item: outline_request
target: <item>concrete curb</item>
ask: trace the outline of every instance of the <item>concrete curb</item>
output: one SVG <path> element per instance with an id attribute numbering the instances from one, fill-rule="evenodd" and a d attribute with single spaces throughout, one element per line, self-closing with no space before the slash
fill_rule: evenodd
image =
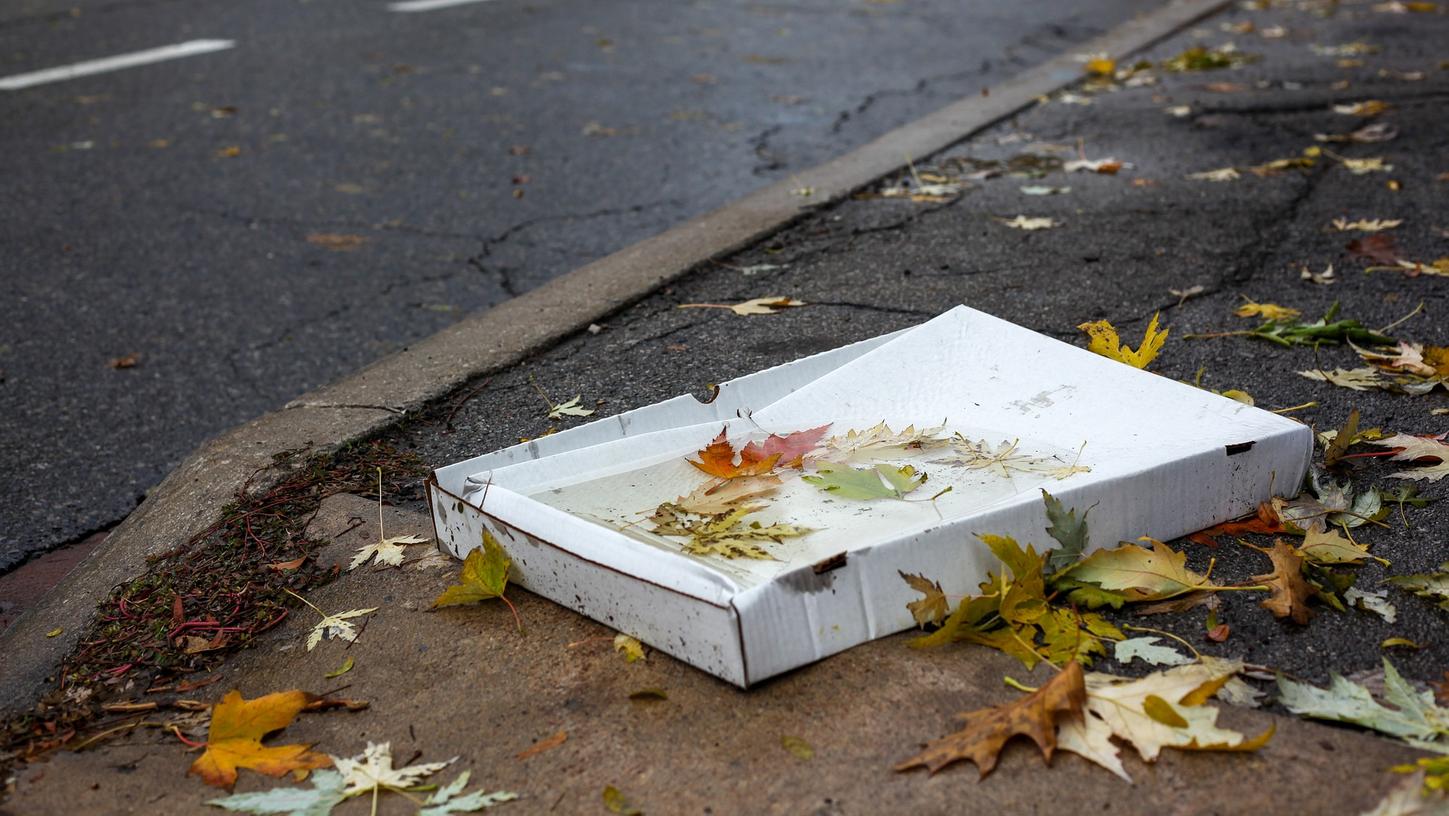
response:
<path id="1" fill-rule="evenodd" d="M 929 156 L 1031 105 L 1038 98 L 1082 78 L 1081 63 L 1065 53 L 977 97 L 964 99 L 890 132 L 860 148 L 590 264 L 444 330 L 427 339 L 207 442 L 166 478 L 102 545 L 0 638 L 0 713 L 26 709 L 46 690 L 52 671 L 77 644 L 101 598 L 114 586 L 144 572 L 148 558 L 175 548 L 207 525 L 252 474 L 270 464 L 275 454 L 308 445 L 325 452 L 386 427 L 404 414 L 446 394 L 468 380 L 514 364 L 630 304 L 703 263 L 742 249 L 796 221 L 812 208 L 825 205 L 900 169 L 908 158 Z M 1073 52 L 1106 53 L 1118 57 L 1140 50 L 1229 5 L 1228 0 L 1175 0 L 1122 25 Z M 64 633 L 48 638 L 46 633 L 59 627 Z M 798 194 L 799 188 L 812 188 L 808 198 Z"/>

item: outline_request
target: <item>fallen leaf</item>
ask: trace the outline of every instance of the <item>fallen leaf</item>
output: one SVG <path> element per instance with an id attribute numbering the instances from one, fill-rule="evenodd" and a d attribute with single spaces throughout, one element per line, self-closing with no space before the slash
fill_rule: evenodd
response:
<path id="1" fill-rule="evenodd" d="M 568 735 L 566 730 L 560 730 L 551 736 L 540 740 L 517 754 L 515 759 L 524 760 L 560 746 L 566 742 Z"/>
<path id="2" fill-rule="evenodd" d="M 1254 57 L 1237 51 L 1228 46 L 1217 49 L 1212 49 L 1202 46 L 1194 46 L 1161 63 L 1162 69 L 1171 72 L 1193 72 L 1231 68 L 1253 60 Z"/>
<path id="3" fill-rule="evenodd" d="M 1352 221 L 1342 218 L 1337 218 L 1331 223 L 1337 231 L 1350 231 L 1354 230 L 1368 232 L 1377 232 L 1396 228 L 1404 223 L 1403 219 L 1363 219 Z"/>
<path id="4" fill-rule="evenodd" d="M 1419 692 L 1402 677 L 1390 661 L 1384 657 L 1384 699 L 1389 705 L 1381 704 L 1368 689 L 1331 671 L 1329 687 L 1322 688 L 1291 680 L 1280 675 L 1277 680 L 1279 689 L 1279 702 L 1291 712 L 1306 717 L 1351 723 L 1402 739 L 1429 742 L 1449 735 L 1449 710 L 1436 705 L 1430 692 Z"/>
<path id="5" fill-rule="evenodd" d="M 563 403 L 550 406 L 548 418 L 557 420 L 567 416 L 587 417 L 593 414 L 596 410 L 582 407 L 580 403 L 581 395 L 576 395 L 575 397 Z"/>
<path id="6" fill-rule="evenodd" d="M 213 706 L 205 752 L 193 763 L 187 773 L 199 775 L 206 784 L 231 789 L 237 780 L 237 768 L 248 768 L 277 778 L 291 772 L 328 767 L 332 762 L 328 755 L 312 752 L 309 745 L 262 746 L 261 740 L 269 733 L 285 728 L 310 701 L 311 696 L 299 690 L 275 693 L 245 701 L 238 690 L 232 690 Z"/>
<path id="7" fill-rule="evenodd" d="M 1116 175 L 1120 170 L 1133 166 L 1128 163 L 1111 158 L 1105 158 L 1096 160 L 1080 159 L 1063 162 L 1062 168 L 1064 172 L 1089 172 L 1106 175 Z"/>
<path id="8" fill-rule="evenodd" d="M 1411 650 L 1419 650 L 1424 648 L 1424 645 L 1410 639 L 1402 637 L 1391 637 L 1382 641 L 1380 645 L 1382 649 L 1397 648 L 1403 648 Z"/>
<path id="9" fill-rule="evenodd" d="M 209 800 L 207 804 L 235 812 L 258 814 L 285 814 L 289 816 L 327 816 L 333 808 L 346 798 L 343 793 L 345 783 L 342 774 L 332 770 L 320 769 L 310 775 L 310 786 L 306 788 L 276 788 L 265 791 L 237 794 L 219 799 Z"/>
<path id="10" fill-rule="evenodd" d="M 242 152 L 240 146 L 228 146 L 217 150 L 215 155 L 220 158 L 230 158 L 239 156 Z"/>
<path id="11" fill-rule="evenodd" d="M 803 761 L 808 761 L 814 758 L 814 748 L 805 740 L 799 737 L 787 735 L 783 735 L 781 739 L 783 747 L 789 752 L 797 758 Z"/>
<path id="12" fill-rule="evenodd" d="M 1368 118 L 1377 116 L 1392 108 L 1389 104 L 1381 100 L 1372 99 L 1353 103 L 1339 104 L 1333 105 L 1333 111 L 1340 114 Z"/>
<path id="13" fill-rule="evenodd" d="M 1300 376 L 1310 379 L 1327 383 L 1357 391 L 1373 390 L 1385 386 L 1385 381 L 1381 379 L 1378 370 L 1372 367 L 1348 369 L 1337 368 L 1330 371 L 1321 369 L 1297 371 Z"/>
<path id="14" fill-rule="evenodd" d="M 1325 565 L 1352 564 L 1361 564 L 1364 560 L 1372 558 L 1387 566 L 1389 561 L 1371 556 L 1366 545 L 1361 545 L 1346 538 L 1338 530 L 1307 530 L 1302 544 L 1295 551 L 1305 559 L 1313 563 Z"/>
<path id="15" fill-rule="evenodd" d="M 780 435 L 772 433 L 761 443 L 749 442 L 741 451 L 741 460 L 762 461 L 773 457 L 779 467 L 802 468 L 804 456 L 814 451 L 832 423 L 827 423 L 818 427 Z"/>
<path id="16" fill-rule="evenodd" d="M 709 475 L 724 479 L 761 476 L 769 474 L 784 455 L 784 449 L 768 455 L 763 446 L 747 445 L 739 451 L 739 463 L 735 464 L 736 452 L 727 439 L 727 429 L 722 429 L 711 443 L 697 453 L 698 460 L 686 460 L 692 465 Z"/>
<path id="17" fill-rule="evenodd" d="M 439 788 L 427 798 L 416 816 L 450 816 L 462 813 L 474 813 L 492 806 L 517 799 L 517 794 L 506 791 L 496 791 L 492 792 L 478 791 L 462 794 L 463 789 L 467 786 L 471 772 L 463 771 L 449 784 Z"/>
<path id="18" fill-rule="evenodd" d="M 896 772 L 924 765 L 932 774 L 957 761 L 969 760 L 976 764 L 982 778 L 996 766 L 1000 751 L 1013 736 L 1023 735 L 1034 741 L 1046 759 L 1050 760 L 1057 745 L 1057 721 L 1065 716 L 1079 715 L 1085 702 L 1084 674 L 1079 663 L 1071 662 L 1032 694 L 1003 705 L 963 714 L 964 724 L 960 731 L 929 743 L 921 753 L 896 765 Z"/>
<path id="19" fill-rule="evenodd" d="M 1181 654 L 1175 649 L 1167 646 L 1157 645 L 1160 638 L 1152 636 L 1117 641 L 1114 645 L 1114 658 L 1123 665 L 1130 663 L 1135 659 L 1139 659 L 1148 664 L 1162 666 L 1179 666 L 1194 663 L 1193 659 Z"/>
<path id="20" fill-rule="evenodd" d="M 615 650 L 622 653 L 627 663 L 631 663 L 644 660 L 645 656 L 644 646 L 636 638 L 620 633 L 614 638 L 613 645 Z"/>
<path id="21" fill-rule="evenodd" d="M 1159 314 L 1155 313 L 1146 330 L 1143 341 L 1136 351 L 1121 345 L 1117 331 L 1110 322 L 1103 320 L 1081 324 L 1077 327 L 1088 334 L 1089 340 L 1088 350 L 1098 354 L 1143 370 L 1154 360 L 1162 348 L 1169 333 L 1168 329 L 1158 330 Z"/>
<path id="22" fill-rule="evenodd" d="M 1269 303 L 1259 303 L 1244 297 L 1245 302 L 1234 310 L 1234 314 L 1239 317 L 1260 317 L 1270 320 L 1292 320 L 1298 318 L 1301 314 L 1300 310 Z"/>
<path id="23" fill-rule="evenodd" d="M 324 675 L 325 678 L 332 679 L 340 676 L 352 670 L 355 665 L 355 658 L 349 655 L 340 667 Z"/>
<path id="24" fill-rule="evenodd" d="M 1432 601 L 1436 601 L 1441 609 L 1449 610 L 1449 561 L 1440 566 L 1439 572 L 1419 574 L 1394 576 L 1387 578 L 1385 582 Z"/>
<path id="25" fill-rule="evenodd" d="M 925 597 L 919 600 L 906 603 L 907 607 L 917 624 L 921 626 L 934 623 L 938 624 L 944 621 L 950 610 L 949 603 L 939 583 L 918 574 L 908 574 L 903 571 L 898 571 L 903 580 L 913 589 L 922 593 Z"/>
<path id="26" fill-rule="evenodd" d="M 1397 609 L 1387 598 L 1387 590 L 1382 590 L 1375 592 L 1363 592 L 1353 586 L 1344 591 L 1343 599 L 1346 604 L 1377 615 L 1388 623 L 1394 623 L 1397 618 Z"/>
<path id="27" fill-rule="evenodd" d="M 331 251 L 346 252 L 357 249 L 369 239 L 359 235 L 324 233 L 313 233 L 306 236 L 307 242 Z"/>
<path id="28" fill-rule="evenodd" d="M 616 787 L 611 785 L 604 788 L 602 794 L 602 801 L 608 811 L 623 816 L 643 816 L 643 811 L 632 805 Z"/>
<path id="29" fill-rule="evenodd" d="M 1005 226 L 1028 231 L 1053 228 L 1058 225 L 1055 220 L 1049 217 L 1030 217 L 1023 215 L 1019 215 L 1012 219 L 996 219 Z"/>
<path id="30" fill-rule="evenodd" d="M 771 296 L 748 300 L 737 304 L 715 304 L 699 303 L 681 304 L 676 308 L 720 308 L 730 310 L 736 314 L 742 316 L 774 314 L 784 309 L 809 305 L 804 302 L 787 297 Z"/>
<path id="31" fill-rule="evenodd" d="M 1236 536 L 1246 534 L 1276 534 L 1286 531 L 1278 514 L 1269 502 L 1264 502 L 1259 505 L 1257 513 L 1248 519 L 1226 522 L 1189 535 L 1189 541 L 1212 548 L 1217 546 L 1216 538 L 1223 536 Z"/>
<path id="32" fill-rule="evenodd" d="M 1187 175 L 1187 179 L 1215 182 L 1224 182 L 1237 180 L 1241 177 L 1240 173 L 1233 167 L 1226 167 L 1218 169 L 1198 172 Z"/>
<path id="33" fill-rule="evenodd" d="M 48 638 L 53 638 L 61 635 L 64 631 L 63 627 L 57 627 L 47 632 L 45 636 Z"/>
<path id="34" fill-rule="evenodd" d="M 1186 554 L 1175 551 L 1163 542 L 1144 538 L 1152 544 L 1152 550 L 1130 543 L 1124 543 L 1117 548 L 1097 550 L 1067 570 L 1063 575 L 1074 580 L 1099 586 L 1103 589 L 1122 593 L 1130 601 L 1162 600 L 1190 592 L 1219 589 L 1207 576 L 1197 574 L 1186 567 Z"/>
<path id="35" fill-rule="evenodd" d="M 1347 158 L 1339 158 L 1340 163 L 1353 174 L 1362 175 L 1374 172 L 1385 172 L 1393 170 L 1393 165 L 1385 163 L 1384 159 L 1380 157 L 1359 159 Z"/>
<path id="36" fill-rule="evenodd" d="M 633 692 L 628 696 L 632 700 L 642 702 L 663 701 L 669 699 L 665 690 L 655 687 L 648 687 Z"/>
<path id="37" fill-rule="evenodd" d="M 823 447 L 833 461 L 855 461 L 893 458 L 905 453 L 939 448 L 950 444 L 950 440 L 942 436 L 944 425 L 916 430 L 915 425 L 909 425 L 899 432 L 895 432 L 883 421 L 868 429 L 861 431 L 850 429 L 844 436 L 833 436 L 823 442 Z"/>
<path id="38" fill-rule="evenodd" d="M 755 509 L 746 507 L 716 514 L 699 514 L 686 511 L 676 505 L 666 502 L 657 507 L 650 519 L 654 526 L 654 532 L 663 536 L 682 537 L 688 539 L 682 546 L 684 552 L 696 555 L 715 555 L 727 558 L 748 558 L 762 560 L 775 560 L 773 556 L 761 546 L 762 542 L 780 543 L 781 539 L 803 536 L 812 531 L 808 528 L 785 524 L 764 525 L 759 522 L 747 522 L 743 519 Z"/>
<path id="39" fill-rule="evenodd" d="M 141 356 L 134 353 L 111 359 L 109 365 L 114 369 L 120 370 L 134 368 L 140 364 Z"/>
<path id="40" fill-rule="evenodd" d="M 1423 459 L 1438 459 L 1438 464 L 1390 473 L 1391 477 L 1410 479 L 1425 479 L 1429 481 L 1437 481 L 1449 474 L 1449 444 L 1443 441 L 1444 434 L 1434 438 L 1413 436 L 1401 433 L 1379 440 L 1370 440 L 1369 444 L 1382 447 L 1399 449 L 1389 458 L 1393 461 L 1412 462 Z"/>
<path id="41" fill-rule="evenodd" d="M 1242 665 L 1233 661 L 1205 658 L 1202 662 L 1171 668 L 1135 680 L 1094 673 L 1084 677 L 1086 699 L 1081 714 L 1062 720 L 1058 735 L 1060 749 L 1078 754 L 1130 782 L 1112 740 L 1113 736 L 1132 745 L 1144 761 L 1154 762 L 1164 747 L 1187 750 L 1250 751 L 1261 747 L 1272 737 L 1273 728 L 1250 740 L 1241 733 L 1216 726 L 1217 708 L 1203 705 L 1232 679 Z"/>
<path id="42" fill-rule="evenodd" d="M 389 742 L 376 744 L 369 741 L 363 753 L 352 758 L 331 757 L 333 763 L 344 778 L 344 798 L 367 794 L 376 795 L 383 791 L 404 791 L 418 785 L 423 779 L 453 763 L 457 757 L 443 762 L 422 763 L 401 768 L 394 768 Z"/>
<path id="43" fill-rule="evenodd" d="M 1318 285 L 1331 285 L 1337 282 L 1333 265 L 1329 264 L 1322 272 L 1312 272 L 1307 266 L 1303 266 L 1300 271 L 1300 279 L 1305 280 Z"/>
<path id="44" fill-rule="evenodd" d="M 1086 74 L 1098 77 L 1112 78 L 1116 70 L 1116 63 L 1113 59 L 1103 56 L 1088 59 L 1083 66 Z"/>
<path id="45" fill-rule="evenodd" d="M 1019 187 L 1021 193 L 1033 196 L 1043 196 L 1067 194 L 1072 189 L 1069 187 L 1057 187 L 1049 186 L 1032 185 Z"/>
<path id="46" fill-rule="evenodd" d="M 1314 589 L 1302 578 L 1303 556 L 1280 539 L 1275 539 L 1273 547 L 1263 548 L 1248 544 L 1243 544 L 1268 556 L 1274 569 L 1268 573 L 1253 576 L 1251 580 L 1268 585 L 1270 597 L 1260 602 L 1260 606 L 1269 610 L 1277 618 L 1288 618 L 1299 624 L 1307 624 L 1312 614 L 1307 605 L 1309 599 L 1314 593 Z"/>
<path id="47" fill-rule="evenodd" d="M 1045 568 L 1048 573 L 1060 573 L 1079 561 L 1089 545 L 1089 533 L 1086 521 L 1090 508 L 1084 510 L 1078 519 L 1076 508 L 1066 509 L 1061 502 L 1045 490 L 1041 489 L 1049 525 L 1045 532 L 1060 545 L 1048 553 Z"/>
<path id="48" fill-rule="evenodd" d="M 688 494 L 677 498 L 674 504 L 687 512 L 700 515 L 712 515 L 728 512 L 741 507 L 761 508 L 752 501 L 774 494 L 781 482 L 780 478 L 772 475 L 719 479 L 707 482 Z"/>
<path id="49" fill-rule="evenodd" d="M 803 476 L 802 481 L 815 485 L 822 490 L 835 496 L 855 500 L 867 500 L 885 498 L 900 499 L 919 488 L 928 478 L 924 472 L 919 472 L 912 464 L 899 467 L 889 464 L 878 464 L 873 467 L 856 468 L 836 463 L 820 462 L 815 474 Z"/>
<path id="50" fill-rule="evenodd" d="M 433 609 L 475 603 L 495 598 L 507 600 L 504 596 L 512 561 L 492 534 L 485 529 L 482 534 L 482 547 L 469 552 L 461 568 L 457 584 L 447 587 L 432 604 Z"/>

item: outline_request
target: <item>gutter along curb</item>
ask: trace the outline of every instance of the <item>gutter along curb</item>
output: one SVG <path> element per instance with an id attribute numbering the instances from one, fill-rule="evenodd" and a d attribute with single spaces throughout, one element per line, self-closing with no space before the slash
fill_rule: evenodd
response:
<path id="1" fill-rule="evenodd" d="M 1141 50 L 1228 5 L 1227 0 L 1174 0 L 1093 40 L 1022 73 L 982 96 L 963 99 L 884 135 L 866 145 L 585 266 L 453 326 L 205 443 L 169 475 L 104 543 L 0 637 L 0 713 L 26 709 L 48 689 L 54 671 L 85 631 L 99 601 L 116 585 L 145 572 L 147 559 L 175 548 L 215 521 L 216 514 L 255 473 L 268 467 L 276 454 L 308 446 L 323 453 L 386 428 L 404 414 L 448 394 L 471 379 L 514 365 L 710 261 L 743 249 L 786 227 L 808 213 L 902 168 L 908 159 L 929 156 L 1033 104 L 1036 99 L 1081 79 L 1083 69 L 1072 53 L 1106 53 L 1117 58 Z M 272 477 L 264 473 L 253 480 L 253 487 L 266 489 Z M 808 199 L 794 192 L 803 187 L 813 189 Z M 45 637 L 58 627 L 63 634 Z"/>

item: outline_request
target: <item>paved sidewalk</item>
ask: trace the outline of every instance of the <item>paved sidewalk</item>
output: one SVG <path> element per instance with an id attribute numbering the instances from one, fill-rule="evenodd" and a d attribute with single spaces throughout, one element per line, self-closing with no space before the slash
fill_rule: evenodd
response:
<path id="1" fill-rule="evenodd" d="M 1177 74 L 1154 71 L 1155 84 L 1059 97 L 942 155 L 914 159 L 916 172 L 957 178 L 965 192 L 940 203 L 867 195 L 821 211 L 762 244 L 645 299 L 533 360 L 468 387 L 388 432 L 386 439 L 437 466 L 547 432 L 552 427 L 534 381 L 559 400 L 579 393 L 604 416 L 924 320 L 960 302 L 1079 345 L 1078 323 L 1107 317 L 1131 343 L 1156 311 L 1173 332 L 1153 371 L 1220 390 L 1243 389 L 1268 409 L 1319 403 L 1292 415 L 1326 429 L 1359 407 L 1365 426 L 1425 435 L 1449 429 L 1444 392 L 1418 397 L 1343 389 L 1297 376 L 1297 370 L 1359 365 L 1348 348 L 1288 349 L 1241 337 L 1189 340 L 1184 335 L 1252 328 L 1231 312 L 1247 297 L 1321 314 L 1338 301 L 1345 316 L 1383 327 L 1424 306 L 1394 331 L 1404 339 L 1449 346 L 1449 278 L 1365 272 L 1333 218 L 1405 218 L 1394 234 L 1402 256 L 1429 261 L 1444 255 L 1448 187 L 1443 114 L 1449 79 L 1433 46 L 1449 38 L 1445 15 L 1377 12 L 1369 4 L 1340 4 L 1332 15 L 1307 7 L 1232 11 L 1148 53 L 1158 63 L 1196 44 L 1225 44 L 1261 58 L 1236 69 Z M 1068 754 L 1045 767 L 1027 743 L 1012 743 L 995 773 L 980 783 L 969 766 L 931 776 L 891 773 L 890 766 L 951 726 L 951 714 L 1014 699 L 1002 676 L 1033 682 L 1013 659 L 964 644 L 926 652 L 906 649 L 906 636 L 886 637 L 742 693 L 658 653 L 629 665 L 611 648 L 612 631 L 520 590 L 510 591 L 528 631 L 520 635 L 502 604 L 424 613 L 456 566 L 429 558 L 399 570 L 357 571 L 307 595 L 322 610 L 380 607 L 352 648 L 330 641 L 309 652 L 300 644 L 314 617 L 304 608 L 217 669 L 220 682 L 191 694 L 210 701 L 232 686 L 251 696 L 296 686 L 370 700 L 367 712 L 304 715 L 284 736 L 342 756 L 359 753 L 367 740 L 391 740 L 400 761 L 420 750 L 423 762 L 459 755 L 478 783 L 521 793 L 505 813 L 605 812 L 599 792 L 613 784 L 647 813 L 1062 812 L 1163 813 L 1360 813 L 1398 781 L 1384 769 L 1416 754 L 1401 745 L 1356 731 L 1308 723 L 1270 711 L 1224 710 L 1225 724 L 1254 734 L 1272 722 L 1278 733 L 1258 754 L 1168 753 L 1154 766 L 1128 759 L 1134 787 Z M 1233 627 L 1226 643 L 1207 642 L 1201 609 L 1151 619 L 1209 653 L 1241 658 L 1317 682 L 1376 668 L 1386 637 L 1410 638 L 1424 648 L 1389 653 L 1407 677 L 1423 683 L 1449 669 L 1443 610 L 1393 589 L 1398 621 L 1319 607 L 1306 627 L 1275 620 L 1245 592 L 1225 599 L 1219 616 Z M 213 791 L 182 775 L 193 757 L 163 732 L 141 730 L 90 750 L 18 767 L 12 812 L 200 812 Z M 1440 501 L 1355 532 L 1393 566 L 1358 567 L 1358 587 L 1375 588 L 1384 575 L 1431 570 L 1449 558 L 1449 503 Z M 325 565 L 376 539 L 375 506 L 362 497 L 328 498 L 308 535 L 335 540 L 318 558 Z M 1216 557 L 1215 577 L 1233 582 L 1267 570 L 1263 557 L 1230 543 L 1211 552 L 1177 541 L 1199 570 Z M 1393 171 L 1356 174 L 1335 157 L 1261 178 L 1247 169 L 1317 146 L 1354 160 L 1383 156 Z M 775 315 L 747 318 L 678 304 L 729 302 L 785 294 L 810 304 Z M 1398 138 L 1375 144 L 1318 144 L 1314 133 L 1346 133 L 1371 122 L 1391 122 Z M 399 496 L 386 524 L 389 535 L 429 531 L 420 505 Z M 1058 163 L 1082 157 L 1130 162 L 1115 175 L 1065 171 Z M 1354 484 L 1396 486 L 1387 465 L 1364 459 L 1354 467 Z M 1393 106 L 1376 120 L 1335 113 L 1332 107 L 1377 99 Z M 1001 223 L 1018 215 L 1055 218 L 1057 227 L 1025 232 Z M 563 729 L 568 741 L 526 760 L 515 754 Z M 807 739 L 815 757 L 800 761 L 780 745 L 784 735 Z M 1188 174 L 1237 166 L 1239 179 L 1214 183 Z M 1336 283 L 1321 286 L 1299 276 L 1332 264 Z M 244 773 L 238 791 L 267 789 L 276 783 Z M 1022 186 L 1071 187 L 1062 195 L 1025 195 Z M 336 680 L 323 678 L 350 655 L 357 667 Z M 631 693 L 663 688 L 666 701 L 634 701 Z M 379 812 L 413 812 L 395 796 Z M 363 800 L 336 809 L 339 815 L 367 812 Z M 1424 495 L 1443 497 L 1444 485 L 1419 483 Z M 1103 660 L 1095 669 L 1132 671 Z"/>

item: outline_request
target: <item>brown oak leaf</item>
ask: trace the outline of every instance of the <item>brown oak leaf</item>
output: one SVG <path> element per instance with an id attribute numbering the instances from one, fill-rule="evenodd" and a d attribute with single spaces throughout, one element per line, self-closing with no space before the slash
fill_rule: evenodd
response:
<path id="1" fill-rule="evenodd" d="M 1269 598 L 1260 602 L 1261 606 L 1269 610 L 1275 617 L 1288 618 L 1299 624 L 1307 624 L 1311 614 L 1307 604 L 1315 591 L 1302 576 L 1303 557 L 1280 539 L 1275 539 L 1272 548 L 1262 548 L 1242 542 L 1243 544 L 1268 556 L 1273 564 L 1273 572 L 1254 576 L 1253 581 L 1267 585 L 1271 593 Z"/>
<path id="2" fill-rule="evenodd" d="M 932 774 L 957 761 L 969 760 L 977 764 L 981 778 L 990 773 L 996 765 L 1000 751 L 1013 736 L 1024 734 L 1035 742 L 1049 762 L 1057 745 L 1057 720 L 1064 715 L 1079 716 L 1086 701 L 1084 677 L 1080 664 L 1071 661 L 1058 674 L 1032 694 L 1007 704 L 963 714 L 964 724 L 961 730 L 931 742 L 917 755 L 895 766 L 895 770 L 904 771 L 919 766 L 927 767 Z"/>

